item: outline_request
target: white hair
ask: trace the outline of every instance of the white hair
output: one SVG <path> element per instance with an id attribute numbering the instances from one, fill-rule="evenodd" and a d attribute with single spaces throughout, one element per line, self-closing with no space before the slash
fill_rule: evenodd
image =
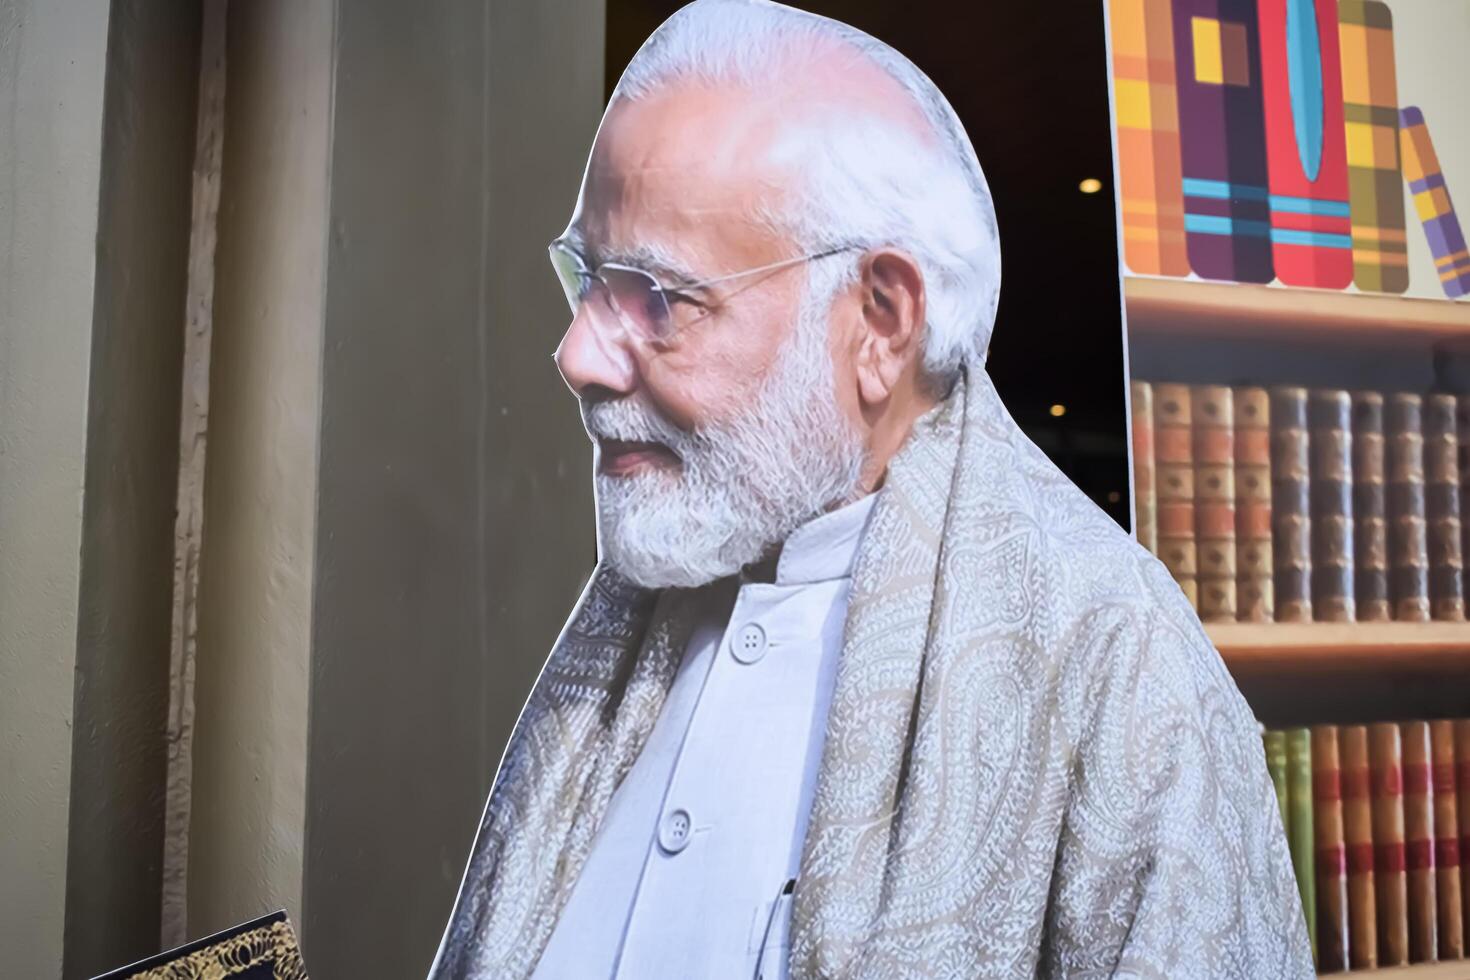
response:
<path id="1" fill-rule="evenodd" d="M 845 245 L 901 248 L 914 256 L 924 277 L 927 305 L 922 365 L 931 379 L 952 379 L 962 362 L 984 363 L 995 318 L 1000 286 L 1000 249 L 994 210 L 988 187 L 972 145 L 952 107 L 934 83 L 908 59 L 888 45 L 846 24 L 766 0 L 695 0 L 671 16 L 644 43 L 623 74 L 612 97 L 638 101 L 681 79 L 754 88 L 780 84 L 782 74 L 797 70 L 803 53 L 824 42 L 848 46 L 889 76 L 905 90 L 934 132 L 933 141 L 853 102 L 851 112 L 803 126 L 798 138 L 776 148 L 777 159 L 804 176 L 795 212 L 756 216 L 794 237 L 803 249 L 814 252 Z"/>

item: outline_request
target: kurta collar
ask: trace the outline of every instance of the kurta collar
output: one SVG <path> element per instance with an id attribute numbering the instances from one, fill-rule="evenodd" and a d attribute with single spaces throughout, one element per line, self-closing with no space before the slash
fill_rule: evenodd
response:
<path id="1" fill-rule="evenodd" d="M 797 585 L 848 577 L 851 573 L 863 532 L 877 495 L 872 492 L 859 500 L 813 518 L 793 532 L 782 546 L 776 568 L 775 585 Z"/>

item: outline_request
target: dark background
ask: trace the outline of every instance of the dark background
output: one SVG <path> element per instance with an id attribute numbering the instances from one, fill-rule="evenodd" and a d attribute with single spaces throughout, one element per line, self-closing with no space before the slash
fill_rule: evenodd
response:
<path id="1" fill-rule="evenodd" d="M 1125 527 L 1129 529 L 1125 370 L 1114 202 L 1103 5 L 1075 0 L 1038 5 L 1011 2 L 965 3 L 941 0 L 809 0 L 794 5 L 847 22 L 897 48 L 928 74 L 952 103 L 972 140 L 994 197 L 1002 243 L 1003 275 L 998 319 L 988 361 L 989 372 L 1016 421 L 1084 491 Z M 606 87 L 608 94 L 642 41 L 683 3 L 678 0 L 608 0 Z M 1078 183 L 1089 176 L 1103 181 L 1101 192 L 1081 194 Z M 1052 404 L 1065 405 L 1065 416 L 1050 416 Z"/>

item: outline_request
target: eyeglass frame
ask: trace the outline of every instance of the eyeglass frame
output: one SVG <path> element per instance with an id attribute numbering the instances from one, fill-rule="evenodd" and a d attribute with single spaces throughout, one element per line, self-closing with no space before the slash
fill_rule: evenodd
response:
<path id="1" fill-rule="evenodd" d="M 674 287 L 666 286 L 653 272 L 637 266 L 618 262 L 603 262 L 590 269 L 581 254 L 564 238 L 556 238 L 548 246 L 548 256 L 574 316 L 585 299 L 579 291 L 575 299 L 568 290 L 555 256 L 558 251 L 574 261 L 579 279 L 592 279 L 602 284 L 608 307 L 614 314 L 624 334 L 646 344 L 667 346 L 686 331 L 707 319 L 715 311 L 708 307 L 696 320 L 674 329 L 662 337 L 649 336 L 635 326 L 635 319 L 620 308 L 611 285 L 600 274 L 606 268 L 643 276 L 653 283 L 653 293 L 659 296 L 664 306 L 664 315 L 670 324 L 674 324 L 674 315 L 668 298 L 669 294 L 680 294 L 763 273 L 774 273 L 783 269 L 860 249 L 859 244 L 846 244 L 720 276 L 708 278 Z M 738 294 L 741 290 L 726 297 L 726 301 Z"/>

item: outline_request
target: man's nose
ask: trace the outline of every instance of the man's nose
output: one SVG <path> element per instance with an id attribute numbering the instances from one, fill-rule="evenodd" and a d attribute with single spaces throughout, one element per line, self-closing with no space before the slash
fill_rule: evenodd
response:
<path id="1" fill-rule="evenodd" d="M 559 370 L 570 389 L 581 399 L 600 389 L 607 395 L 620 396 L 632 393 L 637 383 L 637 371 L 629 341 L 616 326 L 594 321 L 601 314 L 590 309 L 590 303 L 581 303 L 554 356 Z"/>

